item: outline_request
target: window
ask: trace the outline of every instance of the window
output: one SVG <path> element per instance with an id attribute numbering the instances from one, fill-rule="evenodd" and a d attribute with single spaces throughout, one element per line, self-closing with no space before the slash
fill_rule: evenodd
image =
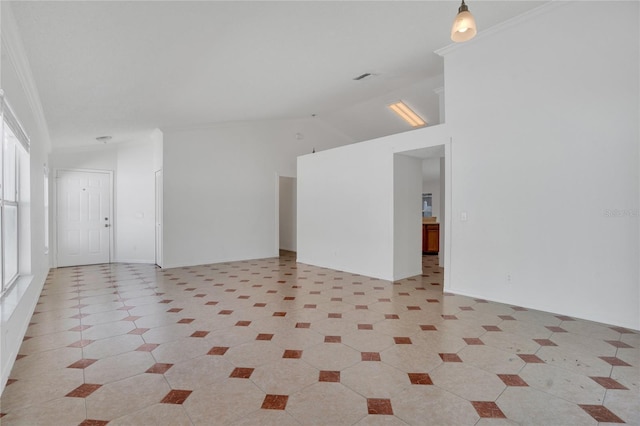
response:
<path id="1" fill-rule="evenodd" d="M 422 217 L 432 217 L 432 194 L 430 193 L 423 193 L 422 196 Z"/>
<path id="2" fill-rule="evenodd" d="M 22 236 L 21 229 L 21 222 L 26 222 L 21 207 L 21 201 L 28 190 L 28 176 L 29 162 L 28 157 L 29 141 L 24 131 L 8 105 L 0 90 L 0 109 L 1 123 L 0 134 L 1 138 L 0 151 L 0 252 L 1 256 L 0 269 L 0 283 L 3 294 L 19 277 L 21 261 L 20 242 Z"/>

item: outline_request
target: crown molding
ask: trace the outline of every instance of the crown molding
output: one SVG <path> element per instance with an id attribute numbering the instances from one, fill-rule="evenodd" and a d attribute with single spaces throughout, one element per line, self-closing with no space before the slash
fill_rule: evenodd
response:
<path id="1" fill-rule="evenodd" d="M 452 43 L 433 52 L 443 57 L 455 51 L 474 45 L 479 41 L 499 33 L 545 14 L 572 3 L 576 3 L 580 0 L 551 0 L 551 1 L 533 9 L 480 32 L 474 39 L 463 43 Z"/>
<path id="2" fill-rule="evenodd" d="M 48 127 L 38 91 L 24 48 L 14 16 L 9 2 L 2 2 L 1 25 L 1 32 L 0 37 L 3 51 L 15 69 L 20 83 L 26 95 L 28 104 L 31 109 L 40 132 L 44 139 L 45 152 L 51 152 L 51 141 Z"/>

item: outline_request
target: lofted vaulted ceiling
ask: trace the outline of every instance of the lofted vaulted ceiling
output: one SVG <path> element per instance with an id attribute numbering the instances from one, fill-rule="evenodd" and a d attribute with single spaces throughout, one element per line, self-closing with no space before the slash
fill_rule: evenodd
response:
<path id="1" fill-rule="evenodd" d="M 313 113 L 356 139 L 391 133 L 400 125 L 395 117 L 384 112 L 384 120 L 373 119 L 369 133 L 364 131 L 372 111 L 385 111 L 388 96 L 405 92 L 418 112 L 432 108 L 434 95 L 429 85 L 442 84 L 443 60 L 433 51 L 449 44 L 450 26 L 459 6 L 457 1 L 35 1 L 12 1 L 11 6 L 41 99 L 54 148 L 94 143 L 97 136 L 108 135 L 121 139 L 156 128 L 172 128 L 226 122 L 308 117 Z M 543 1 L 472 1 L 467 4 L 478 22 L 479 32 L 540 5 Z M 358 82 L 352 79 L 364 73 L 371 73 L 375 76 Z"/>

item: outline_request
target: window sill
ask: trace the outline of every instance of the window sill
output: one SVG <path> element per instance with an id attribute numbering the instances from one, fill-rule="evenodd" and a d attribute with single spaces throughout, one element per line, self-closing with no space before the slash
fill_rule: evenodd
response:
<path id="1" fill-rule="evenodd" d="M 10 319 L 20 302 L 20 301 L 32 282 L 34 277 L 33 275 L 29 275 L 25 276 L 20 276 L 8 291 L 4 294 L 0 300 L 0 314 L 2 323 L 6 323 Z"/>

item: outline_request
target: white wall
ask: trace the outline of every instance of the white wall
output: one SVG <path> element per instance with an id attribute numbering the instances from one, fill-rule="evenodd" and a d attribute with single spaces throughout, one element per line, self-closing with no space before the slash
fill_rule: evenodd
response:
<path id="1" fill-rule="evenodd" d="M 408 172 L 395 174 L 394 154 L 426 147 L 449 144 L 445 125 L 440 125 L 416 130 L 300 157 L 298 161 L 298 261 L 302 262 L 389 280 L 401 279 L 418 273 L 413 268 L 420 260 L 420 201 L 421 181 L 420 160 L 416 158 L 417 173 Z M 415 201 L 402 200 L 402 194 L 394 204 L 395 184 L 402 185 L 401 177 L 406 185 L 416 185 L 410 192 L 415 194 Z M 399 209 L 411 209 L 415 215 L 415 225 L 410 221 L 394 221 L 394 216 L 409 217 L 411 213 Z M 407 256 L 393 257 L 403 249 Z"/>
<path id="2" fill-rule="evenodd" d="M 114 235 L 113 262 L 144 263 L 155 263 L 155 171 L 161 168 L 162 133 L 156 129 L 145 136 L 125 143 L 107 144 L 84 147 L 68 148 L 54 151 L 51 156 L 51 164 L 54 169 L 75 169 L 106 170 L 114 172 Z M 52 225 L 56 226 L 54 212 Z"/>
<path id="3" fill-rule="evenodd" d="M 448 291 L 639 329 L 639 206 L 638 165 L 639 69 L 638 2 L 565 2 L 520 23 L 445 52 L 446 118 L 453 137 L 453 217 L 458 219 L 462 211 L 468 212 L 468 222 L 453 222 L 451 278 Z M 615 218 L 606 214 L 616 209 L 627 213 Z"/>
<path id="4" fill-rule="evenodd" d="M 44 196 L 46 189 L 44 185 L 44 168 L 48 163 L 48 154 L 50 150 L 49 136 L 37 93 L 8 2 L 0 2 L 2 50 L 1 55 L 1 66 L 2 70 L 0 86 L 18 118 L 24 127 L 31 141 L 30 157 L 29 198 L 22 208 L 29 211 L 28 241 L 20 241 L 31 250 L 27 265 L 21 265 L 21 271 L 30 275 L 20 281 L 0 302 L 1 319 L 0 326 L 0 391 L 3 390 L 19 349 L 49 269 L 49 259 L 45 249 L 45 221 Z"/>
<path id="5" fill-rule="evenodd" d="M 279 248 L 285 250 L 296 252 L 297 204 L 297 185 L 296 178 L 286 177 L 279 176 Z"/>
<path id="6" fill-rule="evenodd" d="M 395 279 L 422 274 L 422 222 L 421 218 L 422 190 L 422 159 L 399 154 L 393 156 L 394 166 L 393 198 L 394 212 L 393 218 L 394 222 L 393 233 L 394 242 L 393 251 L 394 260 L 393 267 L 393 275 Z"/>
<path id="7" fill-rule="evenodd" d="M 171 267 L 277 256 L 276 175 L 296 176 L 296 157 L 313 150 L 319 151 L 351 142 L 341 136 L 328 130 L 320 121 L 309 119 L 226 124 L 211 127 L 164 131 L 164 267 Z"/>

